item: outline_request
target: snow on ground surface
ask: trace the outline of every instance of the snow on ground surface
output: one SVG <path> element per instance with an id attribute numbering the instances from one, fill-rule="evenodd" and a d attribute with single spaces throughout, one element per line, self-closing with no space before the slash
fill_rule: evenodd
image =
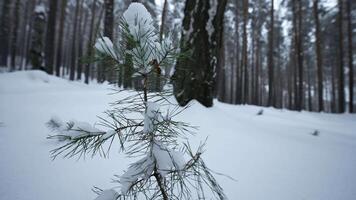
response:
<path id="1" fill-rule="evenodd" d="M 196 147 L 199 141 L 209 137 L 204 159 L 211 169 L 230 175 L 237 180 L 236 182 L 224 177 L 217 177 L 230 200 L 350 200 L 356 200 L 356 115 L 344 114 L 321 114 L 305 112 L 296 112 L 264 108 L 263 115 L 256 115 L 262 108 L 254 106 L 236 106 L 215 102 L 215 107 L 207 109 L 196 103 L 178 118 L 200 127 L 198 134 L 189 140 Z M 77 82 L 72 82 L 47 75 L 37 71 L 0 73 L 0 200 L 93 200 L 97 195 L 90 190 L 94 185 L 105 189 L 117 186 L 110 182 L 114 174 L 122 174 L 131 161 L 113 151 L 108 159 L 98 157 L 82 159 L 61 159 L 51 160 L 49 151 L 57 146 L 55 142 L 47 140 L 46 136 L 51 133 L 44 124 L 54 115 L 64 120 L 86 121 L 92 124 L 99 121 L 96 116 L 103 116 L 103 110 L 110 108 L 108 104 L 119 97 L 112 95 L 107 95 L 110 91 L 108 85 L 87 85 Z M 320 131 L 318 137 L 311 134 L 316 130 Z"/>

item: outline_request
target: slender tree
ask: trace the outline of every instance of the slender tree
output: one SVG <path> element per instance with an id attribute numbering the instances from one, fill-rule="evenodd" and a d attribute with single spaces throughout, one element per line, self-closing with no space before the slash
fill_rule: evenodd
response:
<path id="1" fill-rule="evenodd" d="M 354 112 L 354 107 L 353 103 L 354 99 L 354 76 L 353 57 L 353 38 L 352 31 L 353 33 L 351 7 L 352 5 L 350 0 L 348 1 L 347 2 L 347 13 L 348 33 L 348 52 L 349 72 L 349 112 L 352 113 Z"/>
<path id="2" fill-rule="evenodd" d="M 13 23 L 11 39 L 11 58 L 10 62 L 11 70 L 12 71 L 16 70 L 16 65 L 17 49 L 17 43 L 19 34 L 18 29 L 20 25 L 20 8 L 21 2 L 20 0 L 16 0 L 15 3 L 14 14 L 13 19 Z"/>
<path id="3" fill-rule="evenodd" d="M 324 105 L 323 96 L 324 98 L 323 89 L 323 65 L 322 61 L 323 61 L 322 57 L 321 48 L 321 37 L 320 30 L 319 11 L 319 0 L 314 0 L 313 5 L 313 9 L 315 25 L 315 36 L 316 40 L 315 43 L 316 49 L 315 47 L 316 53 L 316 57 L 317 73 L 318 93 L 318 110 L 319 112 L 324 111 Z"/>
<path id="4" fill-rule="evenodd" d="M 11 5 L 12 1 L 10 0 L 4 0 L 2 6 L 1 18 L 0 25 L 0 50 L 0 66 L 2 67 L 7 66 L 7 60 L 9 52 L 10 31 L 10 21 Z"/>
<path id="5" fill-rule="evenodd" d="M 60 17 L 59 30 L 59 34 L 57 40 L 57 49 L 56 64 L 56 68 L 55 72 L 56 76 L 60 76 L 60 69 L 63 63 L 63 57 L 62 59 L 63 49 L 63 38 L 65 26 L 64 27 L 66 16 L 67 0 L 62 0 L 61 2 Z"/>
<path id="6" fill-rule="evenodd" d="M 271 0 L 270 20 L 269 37 L 269 43 L 268 62 L 268 78 L 269 82 L 268 99 L 268 106 L 275 106 L 274 89 L 275 91 L 274 84 L 274 40 L 274 0 Z"/>
<path id="7" fill-rule="evenodd" d="M 243 3 L 243 32 L 242 51 L 242 55 L 241 64 L 242 74 L 241 82 L 242 88 L 242 103 L 247 103 L 248 89 L 248 51 L 247 32 L 248 14 L 249 4 L 249 0 L 244 0 Z"/>
<path id="8" fill-rule="evenodd" d="M 339 7 L 338 16 L 338 20 L 339 28 L 338 26 L 339 32 L 339 57 L 338 80 L 338 108 L 340 113 L 344 113 L 345 111 L 345 98 L 344 85 L 345 87 L 344 78 L 344 45 L 343 16 L 343 0 L 338 0 L 338 9 Z"/>
<path id="9" fill-rule="evenodd" d="M 48 19 L 46 36 L 45 51 L 45 64 L 46 70 L 48 74 L 53 74 L 54 67 L 55 51 L 55 43 L 56 27 L 57 7 L 58 1 L 54 1 L 50 0 L 49 3 Z"/>
<path id="10" fill-rule="evenodd" d="M 73 21 L 74 21 L 73 26 L 73 33 L 72 31 L 73 37 L 71 46 L 72 52 L 70 66 L 70 80 L 74 80 L 75 76 L 75 70 L 77 66 L 77 36 L 78 24 L 78 20 L 80 8 L 81 5 L 83 0 L 76 0 L 75 11 L 75 13 Z"/>

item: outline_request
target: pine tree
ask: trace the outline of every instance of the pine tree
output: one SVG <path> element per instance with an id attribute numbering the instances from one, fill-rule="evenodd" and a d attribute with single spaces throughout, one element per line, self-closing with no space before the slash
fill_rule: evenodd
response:
<path id="1" fill-rule="evenodd" d="M 186 109 L 170 103 L 171 92 L 166 90 L 159 93 L 150 91 L 148 86 L 151 81 L 152 74 L 161 75 L 166 65 L 172 65 L 177 56 L 176 51 L 168 37 L 159 42 L 159 33 L 152 24 L 152 19 L 144 6 L 139 3 L 132 3 L 124 14 L 124 20 L 121 25 L 123 39 L 119 46 L 115 46 L 108 37 L 99 38 L 95 46 L 97 50 L 116 61 L 120 67 L 120 57 L 126 53 L 132 54 L 132 60 L 134 75 L 143 78 L 143 88 L 140 92 L 117 91 L 126 93 L 125 97 L 114 103 L 114 108 L 107 111 L 107 118 L 101 118 L 101 124 L 109 130 L 103 131 L 86 123 L 74 121 L 66 123 L 54 118 L 48 122 L 48 126 L 59 134 L 48 137 L 52 139 L 57 139 L 65 143 L 63 145 L 51 151 L 53 158 L 62 155 L 69 157 L 100 154 L 104 156 L 108 155 L 112 145 L 120 143 L 121 151 L 130 156 L 138 156 L 142 158 L 131 164 L 127 171 L 121 176 L 117 176 L 116 182 L 121 185 L 119 193 L 113 189 L 105 190 L 94 188 L 99 195 L 97 199 L 115 200 L 138 199 L 206 199 L 208 194 L 210 199 L 226 199 L 223 191 L 202 159 L 203 145 L 194 153 L 188 142 L 181 144 L 179 139 L 187 134 L 191 134 L 194 128 L 187 123 L 174 120 L 175 116 Z M 194 190 L 190 187 L 194 185 Z"/>

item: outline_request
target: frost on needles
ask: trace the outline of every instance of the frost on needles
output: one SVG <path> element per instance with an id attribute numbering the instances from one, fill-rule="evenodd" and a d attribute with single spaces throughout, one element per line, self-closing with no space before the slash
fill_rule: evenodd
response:
<path id="1" fill-rule="evenodd" d="M 187 123 L 174 120 L 175 116 L 185 110 L 172 102 L 171 92 L 168 86 L 160 92 L 152 92 L 147 88 L 153 74 L 161 76 L 161 71 L 168 65 L 172 65 L 178 55 L 169 38 L 159 41 L 157 32 L 153 25 L 153 20 L 144 6 L 139 3 L 132 3 L 126 11 L 120 24 L 123 38 L 119 46 L 115 46 L 108 38 L 99 38 L 95 46 L 97 50 L 115 60 L 118 68 L 123 66 L 120 64 L 127 53 L 131 56 L 134 75 L 142 78 L 143 86 L 142 91 L 125 91 L 125 97 L 114 102 L 111 110 L 106 111 L 107 116 L 100 119 L 101 130 L 84 122 L 73 121 L 66 123 L 57 118 L 52 118 L 47 124 L 56 134 L 47 138 L 60 140 L 60 146 L 51 151 L 53 159 L 60 155 L 67 157 L 82 157 L 88 155 L 92 156 L 99 155 L 104 156 L 108 155 L 113 145 L 119 145 L 121 152 L 128 156 L 138 158 L 136 162 L 130 164 L 129 168 L 121 175 L 116 175 L 114 180 L 119 186 L 105 190 L 95 187 L 94 191 L 99 195 L 95 200 L 160 199 L 226 199 L 222 189 L 213 176 L 211 171 L 205 164 L 202 158 L 204 143 L 194 152 L 188 142 L 181 142 L 186 140 L 187 134 L 193 134 L 194 128 Z"/>

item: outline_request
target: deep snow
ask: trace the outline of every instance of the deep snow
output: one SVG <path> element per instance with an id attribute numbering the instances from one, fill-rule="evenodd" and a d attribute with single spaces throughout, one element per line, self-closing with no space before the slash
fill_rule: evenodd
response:
<path id="1" fill-rule="evenodd" d="M 254 106 L 236 106 L 215 102 L 214 107 L 207 109 L 196 103 L 179 116 L 180 119 L 200 127 L 196 136 L 189 138 L 194 147 L 208 136 L 207 148 L 203 157 L 210 168 L 233 177 L 237 182 L 217 175 L 217 177 L 230 200 L 264 200 L 268 199 L 279 200 L 356 200 L 356 115 L 344 114 L 323 114 L 304 112 L 296 112 L 264 108 L 263 115 L 256 115 L 263 108 Z M 106 189 L 117 186 L 110 181 L 114 174 L 122 174 L 131 161 L 114 151 L 107 160 L 99 157 L 82 159 L 61 159 L 51 160 L 49 151 L 57 146 L 55 142 L 45 139 L 51 131 L 44 125 L 53 115 L 65 120 L 75 120 L 88 122 L 92 124 L 99 121 L 96 116 L 104 116 L 102 112 L 109 108 L 108 104 L 119 97 L 112 95 L 108 95 L 110 86 L 94 84 L 88 85 L 77 82 L 71 82 L 48 75 L 38 71 L 17 72 L 0 74 L 0 200 L 94 200 L 96 196 L 91 190 L 94 185 Z M 318 129 L 319 136 L 311 135 Z"/>

